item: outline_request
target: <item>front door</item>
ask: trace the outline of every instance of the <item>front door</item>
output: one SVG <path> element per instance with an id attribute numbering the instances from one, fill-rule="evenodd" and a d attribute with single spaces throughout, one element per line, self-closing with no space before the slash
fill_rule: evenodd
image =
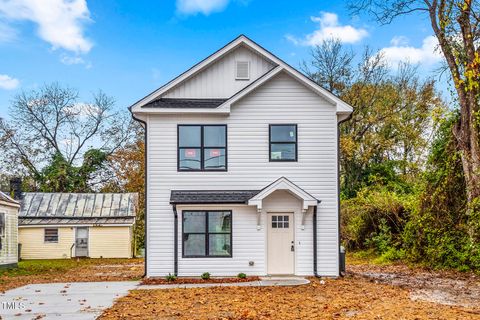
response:
<path id="1" fill-rule="evenodd" d="M 267 242 L 267 273 L 271 275 L 287 275 L 294 274 L 294 260 L 295 256 L 294 237 L 294 228 L 293 219 L 294 215 L 291 213 L 268 213 Z"/>
<path id="2" fill-rule="evenodd" d="M 88 257 L 88 237 L 89 233 L 88 231 L 88 227 L 77 227 L 76 230 L 75 251 L 75 256 L 78 257 Z"/>

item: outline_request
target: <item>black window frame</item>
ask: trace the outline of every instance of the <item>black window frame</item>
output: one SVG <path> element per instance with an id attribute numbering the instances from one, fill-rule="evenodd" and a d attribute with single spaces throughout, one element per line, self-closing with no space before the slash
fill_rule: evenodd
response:
<path id="1" fill-rule="evenodd" d="M 182 258 L 233 258 L 233 214 L 232 210 L 183 210 L 182 213 Z M 230 255 L 209 255 L 209 235 L 222 234 L 229 234 L 226 232 L 209 232 L 208 228 L 209 226 L 209 218 L 210 212 L 229 212 L 231 217 L 230 222 Z M 186 234 L 198 234 L 205 235 L 205 255 L 185 255 L 185 247 L 184 243 Z M 185 233 L 184 214 L 191 212 L 206 212 L 205 221 L 205 232 L 191 232 Z"/>
<path id="2" fill-rule="evenodd" d="M 228 128 L 226 124 L 177 124 L 177 172 L 224 172 L 228 171 Z M 225 127 L 225 146 L 218 147 L 214 146 L 205 146 L 204 141 L 204 127 Z M 205 149 L 223 149 L 225 152 L 225 169 L 205 169 Z M 180 153 L 182 149 L 200 149 L 200 169 L 182 169 L 180 166 Z M 180 127 L 189 127 L 200 127 L 200 146 L 184 146 L 180 147 Z"/>
<path id="3" fill-rule="evenodd" d="M 298 162 L 298 126 L 297 124 L 287 123 L 280 123 L 276 124 L 269 124 L 269 161 L 272 162 Z M 271 154 L 272 156 L 272 144 L 294 144 L 295 146 L 295 158 L 293 159 L 272 159 Z M 295 141 L 278 141 L 272 142 L 272 127 L 276 127 L 274 126 L 291 126 L 295 127 Z"/>
<path id="4" fill-rule="evenodd" d="M 44 243 L 58 243 L 59 241 L 59 229 L 57 228 L 44 228 Z M 47 231 L 48 230 L 56 230 L 56 240 L 54 241 L 47 241 L 47 233 L 46 235 Z"/>

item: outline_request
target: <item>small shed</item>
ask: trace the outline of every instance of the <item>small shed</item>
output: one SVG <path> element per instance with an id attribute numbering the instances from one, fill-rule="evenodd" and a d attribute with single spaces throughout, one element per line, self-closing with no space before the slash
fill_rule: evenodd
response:
<path id="1" fill-rule="evenodd" d="M 78 257 L 101 258 L 131 258 L 133 254 L 133 227 L 135 220 L 138 197 L 137 193 L 23 193 L 19 218 L 19 242 L 21 246 L 21 259 L 60 259 Z"/>
<path id="2" fill-rule="evenodd" d="M 18 260 L 18 243 L 17 239 L 18 235 L 18 216 L 20 204 L 4 193 L 0 191 L 0 268 L 16 267 Z"/>

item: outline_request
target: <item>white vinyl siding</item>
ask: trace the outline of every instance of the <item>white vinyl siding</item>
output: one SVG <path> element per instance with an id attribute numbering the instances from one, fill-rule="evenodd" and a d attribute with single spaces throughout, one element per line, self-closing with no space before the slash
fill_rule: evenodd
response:
<path id="1" fill-rule="evenodd" d="M 8 205 L 0 202 L 0 212 L 5 214 L 5 226 L 3 235 L 0 236 L 1 237 L 2 247 L 0 251 L 0 265 L 5 265 L 14 264 L 18 262 L 18 240 L 17 242 L 18 234 L 18 207 Z"/>
<path id="2" fill-rule="evenodd" d="M 147 276 L 162 276 L 173 272 L 173 230 L 174 216 L 169 200 L 171 190 L 238 189 L 260 189 L 283 176 L 322 201 L 318 208 L 318 274 L 326 276 L 338 276 L 338 223 L 337 200 L 337 123 L 336 108 L 290 76 L 281 73 L 232 106 L 229 116 L 201 115 L 149 115 L 147 120 L 148 130 L 147 144 L 148 152 L 147 164 L 148 168 L 147 239 Z M 177 124 L 200 124 L 224 124 L 228 125 L 228 172 L 177 172 Z M 258 258 L 265 255 L 265 227 L 259 232 L 251 233 L 252 238 L 242 243 L 236 243 L 242 228 L 256 228 L 256 209 L 252 207 L 252 215 L 245 214 L 245 219 L 252 227 L 236 223 L 234 210 L 233 237 L 233 257 L 243 264 L 252 257 L 261 262 L 251 269 L 250 274 L 265 274 L 264 261 Z M 269 123 L 296 123 L 298 127 L 298 162 L 269 162 Z M 230 266 L 227 260 L 221 264 L 217 260 L 186 261 L 179 259 L 179 274 L 192 275 L 207 271 L 215 275 L 231 274 L 234 269 L 237 273 L 241 270 Z M 313 274 L 312 247 L 311 213 L 307 218 L 305 232 L 296 232 L 296 236 L 304 245 L 296 262 L 297 274 Z M 248 257 L 237 256 L 239 250 L 250 250 Z M 298 227 L 300 215 L 295 215 L 295 221 Z M 214 88 L 216 83 L 209 83 L 208 88 Z M 200 263 L 197 269 L 192 265 Z"/>
<path id="3" fill-rule="evenodd" d="M 273 64 L 258 54 L 245 47 L 240 46 L 207 68 L 181 84 L 180 84 L 164 94 L 163 97 L 168 98 L 228 98 L 273 68 Z M 246 80 L 238 81 L 236 75 L 236 61 L 242 61 L 249 62 L 249 78 Z"/>

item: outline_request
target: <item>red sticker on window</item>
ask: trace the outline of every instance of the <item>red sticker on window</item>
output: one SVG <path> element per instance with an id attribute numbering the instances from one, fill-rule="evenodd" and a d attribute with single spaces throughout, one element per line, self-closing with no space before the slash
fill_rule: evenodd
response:
<path id="1" fill-rule="evenodd" d="M 185 157 L 189 158 L 193 158 L 196 157 L 196 150 L 194 149 L 186 149 L 185 152 Z"/>
<path id="2" fill-rule="evenodd" d="M 210 156 L 212 157 L 216 157 L 220 156 L 220 150 L 216 149 L 212 149 L 211 151 L 210 149 Z"/>

